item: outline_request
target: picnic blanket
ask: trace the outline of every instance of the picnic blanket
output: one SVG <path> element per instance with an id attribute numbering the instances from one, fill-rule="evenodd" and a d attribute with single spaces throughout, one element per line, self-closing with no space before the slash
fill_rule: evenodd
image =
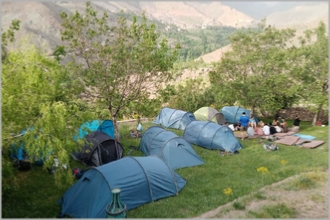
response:
<path id="1" fill-rule="evenodd" d="M 293 135 L 296 136 L 297 136 L 301 138 L 301 139 L 310 140 L 314 140 L 316 137 L 310 135 L 306 135 L 297 133 Z"/>
<path id="2" fill-rule="evenodd" d="M 316 137 L 309 135 L 302 134 L 292 131 L 288 131 L 290 132 L 282 133 L 274 133 L 276 134 L 265 136 L 267 135 L 261 135 L 247 136 L 245 137 L 249 139 L 258 138 L 267 139 L 271 139 L 274 137 L 278 138 L 273 142 L 280 144 L 292 146 L 298 146 L 302 148 L 307 148 L 312 149 L 317 147 L 323 144 L 324 142 L 325 141 L 318 140 L 314 140 Z M 237 131 L 235 132 L 234 133 L 235 137 L 240 138 L 242 137 L 241 132 Z"/>
<path id="3" fill-rule="evenodd" d="M 293 136 L 285 136 L 281 138 L 280 139 L 275 141 L 275 143 L 277 143 L 287 145 L 294 145 L 300 138 L 301 137 Z"/>
<path id="4" fill-rule="evenodd" d="M 323 141 L 318 140 L 315 140 L 311 141 L 307 143 L 301 145 L 301 148 L 307 148 L 312 149 L 317 147 L 323 144 L 325 142 Z"/>

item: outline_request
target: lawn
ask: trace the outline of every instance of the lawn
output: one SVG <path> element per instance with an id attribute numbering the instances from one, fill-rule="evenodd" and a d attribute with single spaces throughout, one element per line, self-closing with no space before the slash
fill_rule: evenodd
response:
<path id="1" fill-rule="evenodd" d="M 216 150 L 210 150 L 193 145 L 195 152 L 205 161 L 205 165 L 179 169 L 175 171 L 188 182 L 178 196 L 169 197 L 139 207 L 128 212 L 128 218 L 193 218 L 237 198 L 258 190 L 262 187 L 284 179 L 293 175 L 309 171 L 328 170 L 328 127 L 313 126 L 308 122 L 302 122 L 300 133 L 315 136 L 317 140 L 325 140 L 324 144 L 314 149 L 305 149 L 294 146 L 279 145 L 280 151 L 265 151 L 257 139 L 246 139 L 241 142 L 244 147 L 239 154 L 220 156 Z M 2 194 L 2 218 L 57 218 L 61 208 L 56 203 L 61 197 L 67 188 L 57 188 L 54 184 L 53 175 L 48 173 L 35 165 L 32 170 L 17 173 L 20 185 L 19 189 Z M 129 125 L 120 125 L 120 131 L 122 139 L 121 143 L 125 148 L 125 156 L 129 151 L 129 145 L 139 146 L 139 140 L 129 138 L 130 129 Z M 268 168 L 269 174 L 264 174 L 256 170 L 261 167 Z M 134 150 L 129 156 L 144 156 L 141 152 Z M 224 190 L 230 188 L 233 194 L 225 195 Z M 143 126 L 145 130 L 153 124 L 145 122 Z M 172 130 L 180 136 L 184 131 Z M 73 161 L 72 166 L 82 166 Z"/>

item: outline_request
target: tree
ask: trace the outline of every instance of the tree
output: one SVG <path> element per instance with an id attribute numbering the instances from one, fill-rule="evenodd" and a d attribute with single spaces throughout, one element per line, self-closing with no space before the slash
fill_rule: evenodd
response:
<path id="1" fill-rule="evenodd" d="M 2 31 L 2 42 L 1 46 L 2 52 L 2 61 L 6 59 L 7 58 L 7 54 L 8 52 L 6 47 L 7 47 L 9 43 L 13 42 L 15 38 L 15 31 L 18 31 L 20 26 L 20 20 L 14 19 L 11 24 L 9 28 L 5 31 Z"/>
<path id="2" fill-rule="evenodd" d="M 287 29 L 279 30 L 271 26 L 266 26 L 266 20 L 262 20 L 259 24 L 257 29 L 239 30 L 230 37 L 230 42 L 232 47 L 232 51 L 226 52 L 220 61 L 215 64 L 213 70 L 209 72 L 210 81 L 214 90 L 220 91 L 216 97 L 224 102 L 239 105 L 250 108 L 252 112 L 257 108 L 274 112 L 280 109 L 290 101 L 295 100 L 298 87 L 291 78 L 291 65 L 294 60 L 288 59 L 287 44 L 288 40 L 294 36 L 295 31 L 291 29 Z"/>
<path id="3" fill-rule="evenodd" d="M 169 103 L 167 104 L 173 108 L 178 109 L 190 112 L 194 112 L 201 107 L 208 106 L 214 101 L 213 97 L 209 96 L 210 93 L 204 94 L 208 90 L 205 83 L 202 78 L 198 78 L 194 79 L 190 79 L 186 80 L 183 84 L 173 85 L 169 85 L 161 91 L 163 101 Z"/>
<path id="4" fill-rule="evenodd" d="M 329 90 L 328 71 L 328 37 L 326 33 L 326 28 L 324 23 L 320 22 L 319 26 L 314 29 L 305 31 L 305 36 L 300 38 L 301 47 L 298 49 L 296 54 L 299 58 L 300 68 L 295 72 L 298 79 L 300 79 L 300 85 L 302 85 L 302 90 L 300 94 L 301 98 L 309 103 L 308 108 L 316 114 L 312 122 L 314 126 L 319 119 L 320 115 L 324 108 L 324 107 L 328 107 L 328 94 Z"/>
<path id="5" fill-rule="evenodd" d="M 8 52 L 8 56 L 5 63 L 2 63 L 2 140 L 3 164 L 6 163 L 12 144 L 23 141 L 25 150 L 31 161 L 39 158 L 44 160 L 44 169 L 52 167 L 54 162 L 53 158 L 56 157 L 60 160 L 60 167 L 64 164 L 68 165 L 68 170 L 60 169 L 55 172 L 55 179 L 58 186 L 73 181 L 71 170 L 69 164 L 69 155 L 77 146 L 73 138 L 77 131 L 76 130 L 89 116 L 95 113 L 86 111 L 84 102 L 76 99 L 76 95 L 80 90 L 70 78 L 68 72 L 55 60 L 48 57 L 34 46 L 23 42 L 23 46 L 17 50 Z M 24 136 L 17 136 L 17 134 L 23 130 L 28 130 Z M 3 177 L 3 183 L 6 182 L 5 177 Z"/>
<path id="6" fill-rule="evenodd" d="M 97 17 L 97 12 L 87 1 L 85 13 L 81 15 L 78 11 L 71 15 L 69 15 L 64 12 L 60 14 L 63 20 L 61 33 L 63 42 L 67 43 L 68 53 L 72 53 L 72 61 L 69 66 L 75 77 L 81 80 L 85 87 L 85 94 L 89 97 L 91 102 L 95 102 L 99 104 L 100 108 L 108 109 L 110 116 L 114 123 L 116 140 L 119 136 L 117 118 L 123 108 L 127 107 L 131 102 L 143 100 L 150 95 L 150 89 L 157 91 L 161 84 L 167 82 L 171 76 L 170 70 L 178 54 L 177 50 L 178 46 L 173 51 L 169 46 L 166 39 L 158 40 L 159 35 L 156 31 L 156 27 L 152 22 L 149 26 L 144 13 L 139 24 L 135 16 L 130 26 L 124 16 L 119 16 L 117 24 L 111 27 L 107 24 L 109 23 L 108 14 L 105 12 L 102 17 Z"/>

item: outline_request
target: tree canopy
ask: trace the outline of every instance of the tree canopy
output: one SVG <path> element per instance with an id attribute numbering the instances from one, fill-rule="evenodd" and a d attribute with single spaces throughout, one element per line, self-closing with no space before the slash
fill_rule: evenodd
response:
<path id="1" fill-rule="evenodd" d="M 262 20 L 259 24 L 257 29 L 239 30 L 230 37 L 232 50 L 225 53 L 221 60 L 214 65 L 214 69 L 209 73 L 210 81 L 214 89 L 219 91 L 217 97 L 224 102 L 249 107 L 253 113 L 255 108 L 275 111 L 279 110 L 289 103 L 292 103 L 298 88 L 290 74 L 292 70 L 291 65 L 294 60 L 288 58 L 288 49 L 287 42 L 294 36 L 295 31 L 291 29 L 285 29 L 279 30 L 271 26 L 266 26 L 266 21 Z"/>
<path id="2" fill-rule="evenodd" d="M 23 141 L 24 149 L 32 162 L 36 159 L 43 159 L 45 164 L 44 169 L 52 167 L 54 162 L 53 158 L 57 157 L 61 164 L 67 164 L 69 168 L 69 156 L 72 151 L 77 145 L 73 138 L 77 131 L 76 130 L 82 123 L 94 113 L 85 110 L 85 104 L 80 100 L 74 97 L 79 90 L 69 76 L 68 72 L 55 60 L 48 57 L 34 46 L 23 43 L 22 47 L 15 51 L 10 51 L 6 60 L 2 65 L 2 134 L 4 159 L 6 159 L 13 144 Z M 57 183 L 72 181 L 71 169 L 67 169 L 62 172 L 56 172 L 55 176 Z M 24 135 L 18 138 L 16 135 L 25 130 L 28 132 Z"/>
<path id="3" fill-rule="evenodd" d="M 87 2 L 84 14 L 77 12 L 69 15 L 64 12 L 60 13 L 63 20 L 61 33 L 62 39 L 66 44 L 67 52 L 72 55 L 72 61 L 68 66 L 76 78 L 80 79 L 85 88 L 85 95 L 93 102 L 98 103 L 100 108 L 108 109 L 115 126 L 115 134 L 117 139 L 119 138 L 118 133 L 117 118 L 121 111 L 132 102 L 140 102 L 150 95 L 150 91 L 156 91 L 162 83 L 166 83 L 171 77 L 170 69 L 177 58 L 179 45 L 175 49 L 171 49 L 166 39 L 160 40 L 154 24 L 148 25 L 145 15 L 142 16 L 142 22 L 138 23 L 134 16 L 132 23 L 128 24 L 127 20 L 120 15 L 115 26 L 109 26 L 108 15 L 106 11 L 100 18 L 89 2 Z"/>
<path id="4" fill-rule="evenodd" d="M 296 50 L 298 51 L 294 54 L 298 57 L 300 66 L 295 73 L 296 78 L 300 80 L 300 84 L 304 86 L 301 87 L 301 92 L 299 96 L 302 100 L 308 103 L 308 108 L 313 112 L 315 112 L 313 123 L 315 126 L 317 120 L 319 120 L 320 114 L 324 109 L 328 107 L 328 94 L 329 90 L 328 69 L 328 65 L 329 60 L 328 53 L 328 38 L 325 25 L 323 22 L 320 22 L 317 28 L 311 30 L 307 30 L 304 36 L 300 38 L 301 46 Z"/>

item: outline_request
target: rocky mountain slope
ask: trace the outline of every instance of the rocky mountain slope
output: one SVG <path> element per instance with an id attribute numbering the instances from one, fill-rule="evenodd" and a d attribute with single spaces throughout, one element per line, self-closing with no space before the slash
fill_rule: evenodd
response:
<path id="1" fill-rule="evenodd" d="M 133 1 L 91 1 L 95 8 L 100 11 L 107 11 L 110 15 L 109 22 L 116 22 L 117 13 L 122 10 L 128 13 L 134 13 L 140 16 L 144 10 L 147 17 L 169 25 L 175 25 L 179 28 L 189 29 L 190 28 L 203 28 L 214 25 L 221 26 L 242 27 L 253 26 L 259 21 L 251 16 L 252 12 L 248 15 L 241 11 L 256 10 L 266 10 L 265 3 L 261 2 L 241 2 L 241 7 L 233 2 L 231 6 L 228 2 L 210 1 Z M 85 2 L 58 1 L 32 2 L 27 2 L 2 2 L 2 28 L 7 29 L 13 19 L 17 19 L 21 20 L 21 29 L 15 34 L 17 39 L 22 39 L 28 37 L 31 43 L 43 47 L 50 55 L 57 44 L 62 44 L 60 37 L 61 21 L 59 13 L 63 11 L 68 12 L 81 11 L 85 9 Z M 296 4 L 290 6 L 291 10 L 274 12 L 267 17 L 268 23 L 281 26 L 291 24 L 303 26 L 307 22 L 311 23 L 321 18 L 327 18 L 328 14 L 327 8 L 327 3 L 306 6 L 302 1 L 300 6 Z M 11 46 L 17 47 L 18 41 Z M 246 10 L 241 9 L 243 4 L 244 6 Z"/>
<path id="2" fill-rule="evenodd" d="M 92 1 L 92 5 L 99 11 L 106 11 L 111 15 L 108 22 L 116 22 L 116 14 L 122 10 L 127 13 L 133 13 L 140 15 L 145 11 L 148 18 L 156 20 L 165 24 L 177 25 L 180 28 L 203 28 L 210 25 L 219 25 L 237 27 L 247 26 L 255 24 L 256 20 L 227 6 L 223 5 L 219 2 L 212 2 L 208 3 L 198 2 L 166 1 L 136 2 L 116 1 L 102 2 Z M 66 13 L 85 10 L 85 2 L 50 1 L 46 2 L 27 2 L 3 2 L 1 7 L 2 25 L 2 29 L 7 29 L 13 19 L 19 19 L 21 22 L 21 28 L 16 34 L 16 39 L 21 39 L 29 36 L 29 41 L 33 44 L 44 47 L 49 54 L 56 46 L 61 43 L 60 36 L 61 21 L 60 14 L 63 10 Z M 13 44 L 13 47 L 17 47 L 17 44 Z"/>

